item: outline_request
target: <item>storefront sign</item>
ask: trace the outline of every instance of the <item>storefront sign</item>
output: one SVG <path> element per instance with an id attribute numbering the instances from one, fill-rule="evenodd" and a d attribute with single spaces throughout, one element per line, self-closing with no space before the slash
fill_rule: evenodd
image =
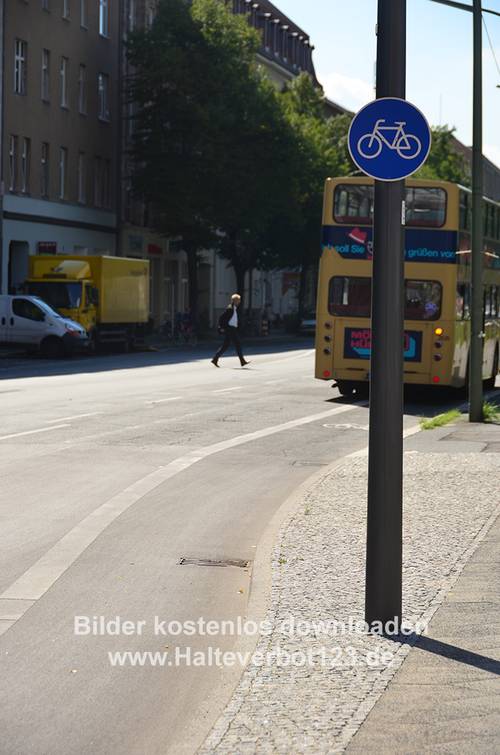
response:
<path id="1" fill-rule="evenodd" d="M 37 253 L 41 255 L 46 254 L 52 255 L 57 253 L 57 242 L 53 241 L 38 241 L 37 244 Z"/>

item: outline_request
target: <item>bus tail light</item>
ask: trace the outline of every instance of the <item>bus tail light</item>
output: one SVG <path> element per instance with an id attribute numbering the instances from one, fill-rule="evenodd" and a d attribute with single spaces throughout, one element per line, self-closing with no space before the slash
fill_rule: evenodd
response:
<path id="1" fill-rule="evenodd" d="M 327 348 L 326 347 L 323 351 L 324 354 L 327 355 L 331 355 L 331 349 Z"/>
<path id="2" fill-rule="evenodd" d="M 323 373 L 323 377 L 326 378 L 332 377 L 331 376 L 331 371 L 327 370 L 326 369 Z"/>
<path id="3" fill-rule="evenodd" d="M 442 355 L 440 354 L 435 354 L 434 357 L 433 357 L 436 362 L 438 362 L 442 360 Z"/>
<path id="4" fill-rule="evenodd" d="M 326 322 L 325 324 L 325 328 L 328 329 L 332 329 L 332 323 L 330 322 Z"/>
<path id="5" fill-rule="evenodd" d="M 442 348 L 443 344 L 441 341 L 436 341 L 434 344 L 435 348 Z"/>
<path id="6" fill-rule="evenodd" d="M 444 329 L 441 327 L 436 327 L 434 331 L 435 335 L 438 336 L 442 336 L 444 332 Z"/>
<path id="7" fill-rule="evenodd" d="M 440 383 L 440 378 L 437 376 L 433 376 L 432 380 L 434 384 Z"/>
<path id="8" fill-rule="evenodd" d="M 330 343 L 332 341 L 332 337 L 328 335 L 324 337 L 325 342 Z"/>

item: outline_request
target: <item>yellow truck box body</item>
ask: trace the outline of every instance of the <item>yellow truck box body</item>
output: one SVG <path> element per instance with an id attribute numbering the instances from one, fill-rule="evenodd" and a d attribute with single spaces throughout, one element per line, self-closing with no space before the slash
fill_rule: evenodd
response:
<path id="1" fill-rule="evenodd" d="M 96 314 L 98 324 L 108 324 L 115 323 L 131 324 L 147 323 L 149 316 L 149 260 L 108 256 L 44 255 L 29 257 L 29 281 L 90 281 L 100 294 Z"/>

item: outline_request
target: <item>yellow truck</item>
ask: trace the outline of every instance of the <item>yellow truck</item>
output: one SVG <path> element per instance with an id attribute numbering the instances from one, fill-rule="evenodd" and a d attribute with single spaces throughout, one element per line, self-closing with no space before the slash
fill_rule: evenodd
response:
<path id="1" fill-rule="evenodd" d="M 104 346 L 111 343 L 122 344 L 126 349 L 143 340 L 149 317 L 149 260 L 109 256 L 41 255 L 29 257 L 29 275 L 26 286 L 27 292 L 44 300 L 64 316 L 80 323 L 87 331 L 94 347 Z"/>

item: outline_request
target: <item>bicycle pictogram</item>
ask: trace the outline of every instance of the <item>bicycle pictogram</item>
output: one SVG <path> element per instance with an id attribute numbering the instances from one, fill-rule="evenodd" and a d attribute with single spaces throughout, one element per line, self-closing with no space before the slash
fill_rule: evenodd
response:
<path id="1" fill-rule="evenodd" d="M 422 144 L 419 138 L 414 135 L 405 133 L 406 121 L 394 121 L 392 125 L 384 125 L 387 119 L 382 118 L 377 120 L 372 132 L 362 135 L 357 142 L 357 148 L 360 155 L 366 159 L 373 159 L 379 156 L 382 151 L 384 145 L 389 149 L 397 152 L 398 156 L 404 159 L 414 159 L 419 155 L 422 149 Z M 387 132 L 392 132 L 392 140 L 386 137 Z"/>

